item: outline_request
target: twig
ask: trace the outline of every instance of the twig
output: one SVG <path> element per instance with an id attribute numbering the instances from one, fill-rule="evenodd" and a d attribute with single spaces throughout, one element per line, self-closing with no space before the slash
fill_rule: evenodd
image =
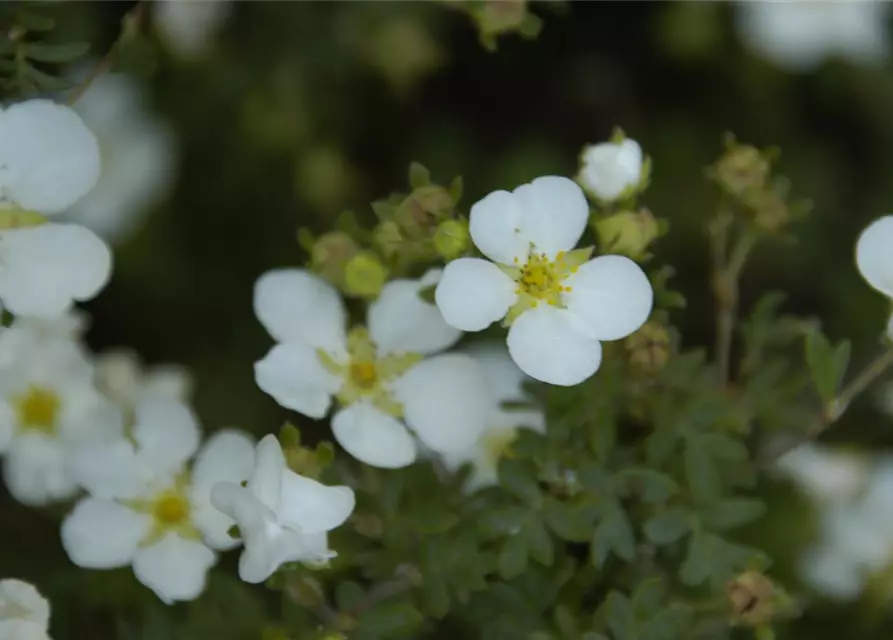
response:
<path id="1" fill-rule="evenodd" d="M 723 236 L 715 241 L 717 246 L 714 252 L 714 287 L 717 298 L 717 321 L 716 350 L 717 368 L 720 384 L 725 385 L 729 382 L 730 372 L 731 352 L 739 298 L 739 280 L 747 259 L 758 237 L 754 231 L 748 230 L 740 237 L 732 250 L 727 263 L 725 261 L 725 248 L 727 229 L 721 231 Z"/>

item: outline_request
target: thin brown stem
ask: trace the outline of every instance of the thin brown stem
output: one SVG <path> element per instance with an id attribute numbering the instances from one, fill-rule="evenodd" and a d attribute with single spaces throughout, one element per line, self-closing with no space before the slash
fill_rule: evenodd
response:
<path id="1" fill-rule="evenodd" d="M 714 267 L 714 287 L 717 298 L 717 320 L 716 351 L 717 369 L 720 383 L 726 386 L 730 377 L 731 352 L 739 299 L 739 280 L 747 259 L 758 237 L 755 232 L 748 230 L 738 240 L 728 258 L 728 262 L 723 261 Z M 725 251 L 717 251 L 714 260 L 723 259 Z"/>

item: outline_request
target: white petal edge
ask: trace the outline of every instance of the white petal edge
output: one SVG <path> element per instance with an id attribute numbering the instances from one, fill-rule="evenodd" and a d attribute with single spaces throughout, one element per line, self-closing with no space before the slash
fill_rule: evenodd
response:
<path id="1" fill-rule="evenodd" d="M 372 466 L 384 468 L 400 468 L 412 464 L 416 458 L 416 445 L 406 428 L 400 421 L 370 405 L 362 402 L 351 405 L 337 412 L 332 419 L 331 427 L 336 441 L 353 457 Z"/>
<path id="2" fill-rule="evenodd" d="M 871 223 L 861 232 L 856 244 L 856 262 L 858 269 L 865 280 L 874 288 L 888 297 L 893 298 L 893 215 L 888 215 L 880 218 Z"/>
<path id="3" fill-rule="evenodd" d="M 469 218 L 469 233 L 476 247 L 488 258 L 499 263 L 511 265 L 516 260 L 524 261 L 529 253 L 529 241 L 522 233 L 520 226 L 522 215 L 522 211 L 514 194 L 501 190 L 490 193 L 471 207 Z"/>
<path id="4" fill-rule="evenodd" d="M 50 606 L 48 600 L 42 596 L 34 586 L 26 582 L 15 579 L 2 579 L 0 583 L 0 612 L 12 610 L 25 615 L 22 617 L 16 614 L 17 618 L 42 625 L 45 629 L 50 620 Z M 13 635 L 10 640 L 16 640 Z"/>
<path id="5" fill-rule="evenodd" d="M 545 175 L 517 188 L 513 193 L 522 212 L 520 223 L 521 235 L 534 246 L 535 252 L 544 253 L 552 259 L 560 251 L 567 251 L 574 248 L 585 230 L 589 216 L 589 207 L 582 189 L 569 178 Z"/>
<path id="6" fill-rule="evenodd" d="M 133 560 L 133 571 L 138 580 L 151 589 L 164 603 L 193 600 L 198 597 L 205 588 L 207 573 L 216 561 L 216 554 L 210 549 L 199 541 L 185 539 L 173 533 L 168 533 L 159 541 L 138 551 Z"/>
<path id="7" fill-rule="evenodd" d="M 293 342 L 276 345 L 260 360 L 254 364 L 255 380 L 259 388 L 269 395 L 280 405 L 315 419 L 320 419 L 326 415 L 331 405 L 331 397 L 339 389 L 341 382 L 340 378 L 325 369 L 315 350 L 304 343 Z"/>
<path id="8" fill-rule="evenodd" d="M 93 496 L 107 498 L 136 498 L 144 489 L 150 479 L 149 470 L 138 461 L 132 442 L 122 439 L 118 440 L 104 441 L 88 441 L 73 447 L 67 457 L 67 464 L 73 479 Z"/>
<path id="9" fill-rule="evenodd" d="M 8 490 L 13 497 L 23 504 L 36 507 L 43 506 L 55 501 L 65 500 L 75 495 L 78 486 L 68 470 L 65 460 L 65 452 L 58 440 L 35 433 L 26 433 L 13 438 L 12 443 L 3 463 L 3 475 Z"/>
<path id="10" fill-rule="evenodd" d="M 247 482 L 247 487 L 260 501 L 264 505 L 274 511 L 279 507 L 282 485 L 282 477 L 287 467 L 285 457 L 278 439 L 273 434 L 268 434 L 257 445 L 255 455 L 255 465 L 251 476 Z"/>
<path id="11" fill-rule="evenodd" d="M 138 444 L 138 457 L 160 475 L 177 473 L 198 448 L 201 436 L 197 417 L 191 408 L 185 403 L 171 400 L 147 399 L 138 404 L 135 411 L 135 424 L 132 431 L 134 438 Z"/>
<path id="12" fill-rule="evenodd" d="M 517 298 L 516 284 L 494 264 L 477 258 L 462 258 L 452 261 L 447 265 L 435 291 L 435 300 L 438 308 L 447 324 L 463 331 L 480 331 L 504 317 Z"/>
<path id="13" fill-rule="evenodd" d="M 522 313 L 514 322 L 509 331 L 507 342 L 510 355 L 517 365 L 532 378 L 557 386 L 572 386 L 582 382 L 594 374 L 600 366 L 602 355 L 601 343 L 594 338 L 585 324 L 579 317 L 567 310 L 543 306 Z"/>
<path id="14" fill-rule="evenodd" d="M 62 523 L 61 534 L 63 547 L 73 563 L 81 567 L 93 569 L 107 569 L 129 565 L 142 539 L 151 531 L 152 521 L 150 516 L 138 513 L 113 501 L 99 498 L 89 497 L 80 501 Z"/>
<path id="15" fill-rule="evenodd" d="M 327 532 L 343 524 L 352 512 L 355 505 L 354 492 L 347 486 L 327 486 L 286 469 L 282 481 L 282 494 L 277 515 L 281 525 L 306 533 Z"/>

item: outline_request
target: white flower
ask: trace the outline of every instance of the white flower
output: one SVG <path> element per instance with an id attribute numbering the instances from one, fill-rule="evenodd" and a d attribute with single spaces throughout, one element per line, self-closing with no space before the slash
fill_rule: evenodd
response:
<path id="1" fill-rule="evenodd" d="M 867 485 L 869 478 L 867 462 L 858 455 L 835 451 L 814 443 L 805 443 L 777 460 L 776 468 L 793 479 L 810 496 L 821 503 L 849 501 L 856 497 Z"/>
<path id="2" fill-rule="evenodd" d="M 164 41 L 177 53 L 188 58 L 196 58 L 206 53 L 213 39 L 229 16 L 231 9 L 229 0 L 161 0 L 153 4 L 153 18 L 155 27 Z"/>
<path id="3" fill-rule="evenodd" d="M 15 579 L 2 579 L 0 583 L 0 640 L 49 640 L 48 631 L 50 615 L 50 604 L 31 584 Z"/>
<path id="4" fill-rule="evenodd" d="M 803 71 L 817 66 L 827 58 L 835 55 L 844 57 L 857 64 L 877 64 L 887 57 L 889 46 L 887 37 L 886 18 L 889 3 L 880 1 L 861 1 L 849 0 L 816 2 L 787 0 L 771 2 L 739 2 L 736 14 L 738 32 L 744 42 L 757 54 L 784 68 L 795 71 Z"/>
<path id="5" fill-rule="evenodd" d="M 638 186 L 642 180 L 643 168 L 643 154 L 640 145 L 634 140 L 627 138 L 619 142 L 607 142 L 585 147 L 581 157 L 582 166 L 577 179 L 585 189 L 601 201 L 612 202 L 626 192 Z"/>
<path id="6" fill-rule="evenodd" d="M 856 259 L 857 267 L 864 279 L 876 290 L 893 300 L 893 243 L 893 214 L 877 219 L 864 229 L 857 241 L 856 250 Z M 893 340 L 893 314 L 887 323 L 887 334 Z"/>
<path id="7" fill-rule="evenodd" d="M 421 289 L 436 282 L 440 274 L 434 270 L 419 281 L 397 280 L 388 283 L 368 310 L 367 328 L 357 327 L 347 334 L 345 307 L 336 289 L 306 270 L 284 269 L 265 273 L 255 285 L 254 311 L 271 336 L 280 342 L 254 367 L 258 386 L 285 407 L 318 419 L 326 416 L 335 395 L 341 406 L 332 419 L 334 437 L 349 454 L 371 465 L 391 468 L 409 465 L 416 459 L 417 445 L 402 421 L 430 448 L 439 452 L 463 450 L 476 440 L 483 429 L 488 407 L 481 372 L 470 357 L 454 353 L 423 359 L 452 345 L 460 338 L 460 332 L 445 324 L 437 308 L 418 297 Z"/>
<path id="8" fill-rule="evenodd" d="M 580 383 L 598 371 L 602 355 L 601 341 L 620 339 L 635 331 L 646 321 L 652 308 L 653 290 L 647 277 L 636 263 L 625 257 L 608 255 L 589 260 L 591 248 L 572 251 L 586 228 L 589 211 L 583 192 L 572 180 L 559 177 L 542 177 L 511 192 L 495 191 L 471 207 L 469 232 L 475 244 L 491 261 L 467 257 L 448 263 L 435 292 L 436 303 L 448 324 L 465 331 L 478 331 L 503 318 L 510 327 L 507 341 L 511 357 L 526 374 L 545 383 L 568 386 Z"/>
<path id="9" fill-rule="evenodd" d="M 221 431 L 210 438 L 198 452 L 190 473 L 186 464 L 199 447 L 199 427 L 188 405 L 168 400 L 149 399 L 138 404 L 131 440 L 108 441 L 80 447 L 72 457 L 72 472 L 90 495 L 81 500 L 62 523 L 62 543 L 71 560 L 79 566 L 94 569 L 107 569 L 132 565 L 135 576 L 165 603 L 194 599 L 204 590 L 207 572 L 216 560 L 215 550 L 230 549 L 239 543 L 227 534 L 234 521 L 210 505 L 211 488 L 217 483 L 227 481 L 239 482 L 247 478 L 253 465 L 253 444 L 247 436 L 235 431 Z"/>
<path id="10" fill-rule="evenodd" d="M 72 497 L 79 486 L 67 467 L 67 460 L 73 448 L 86 441 L 118 436 L 121 426 L 121 415 L 95 390 L 92 366 L 84 357 L 81 347 L 75 343 L 56 340 L 33 348 L 27 355 L 21 351 L 18 358 L 0 368 L 0 452 L 5 455 L 3 467 L 4 479 L 11 494 L 22 503 L 35 506 Z"/>
<path id="11" fill-rule="evenodd" d="M 168 126 L 149 112 L 139 86 L 129 77 L 119 74 L 105 74 L 92 82 L 86 92 L 79 97 L 74 107 L 98 139 L 102 158 L 102 168 L 98 183 L 87 195 L 66 211 L 65 219 L 83 224 L 110 242 L 125 240 L 138 226 L 151 206 L 166 194 L 172 182 L 174 155 L 173 136 Z"/>
<path id="12" fill-rule="evenodd" d="M 94 136 L 75 112 L 68 107 L 45 100 L 29 100 L 11 106 L 0 112 L 0 299 L 7 309 L 17 315 L 53 317 L 63 313 L 75 302 L 93 298 L 107 281 L 111 270 L 111 254 L 107 246 L 90 231 L 78 225 L 45 223 L 45 216 L 61 213 L 85 195 L 97 182 L 100 166 L 98 145 Z"/>
<path id="13" fill-rule="evenodd" d="M 80 310 L 71 309 L 67 312 L 52 318 L 38 318 L 22 316 L 16 317 L 8 328 L 0 330 L 0 369 L 14 364 L 32 356 L 35 350 L 44 348 L 51 344 L 65 345 L 65 349 L 80 351 L 84 360 L 89 358 L 88 350 L 81 342 L 81 338 L 88 325 L 88 315 Z"/>
<path id="14" fill-rule="evenodd" d="M 135 408 L 142 400 L 153 399 L 187 402 L 191 394 L 192 382 L 189 373 L 182 367 L 174 365 L 159 365 L 146 368 L 135 353 L 130 350 L 120 349 L 105 352 L 96 357 L 96 383 L 101 392 L 123 409 L 129 411 Z"/>
<path id="15" fill-rule="evenodd" d="M 454 471 L 467 462 L 472 466 L 466 489 L 472 491 L 482 487 L 497 484 L 497 472 L 500 459 L 517 436 L 518 428 L 527 428 L 541 433 L 545 432 L 545 418 L 542 411 L 532 408 L 506 409 L 502 403 L 530 401 L 524 394 L 522 384 L 526 378 L 522 371 L 515 365 L 504 348 L 491 345 L 479 345 L 465 350 L 476 361 L 483 371 L 487 390 L 492 403 L 486 429 L 472 446 L 465 450 L 442 455 L 445 466 Z"/>
<path id="16" fill-rule="evenodd" d="M 244 546 L 239 565 L 239 575 L 245 582 L 258 583 L 270 577 L 285 562 L 324 563 L 336 554 L 328 548 L 327 533 L 344 523 L 355 507 L 354 491 L 344 486 L 329 487 L 295 473 L 287 468 L 281 447 L 275 436 L 268 435 L 257 445 L 255 469 L 245 486 L 226 482 L 216 485 L 212 492 L 212 504 L 237 522 Z"/>

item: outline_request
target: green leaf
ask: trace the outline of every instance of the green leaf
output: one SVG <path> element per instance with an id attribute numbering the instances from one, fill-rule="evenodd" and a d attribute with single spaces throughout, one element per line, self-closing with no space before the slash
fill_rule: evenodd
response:
<path id="1" fill-rule="evenodd" d="M 623 508 L 615 500 L 607 505 L 601 520 L 598 524 L 592 538 L 590 546 L 591 560 L 596 567 L 602 567 L 612 551 L 619 557 L 631 563 L 635 557 L 635 539 L 632 527 Z"/>
<path id="2" fill-rule="evenodd" d="M 556 535 L 565 540 L 575 542 L 586 542 L 591 538 L 593 531 L 593 525 L 588 514 L 584 508 L 563 502 L 548 496 L 544 501 L 542 513 L 547 525 Z"/>
<path id="3" fill-rule="evenodd" d="M 635 637 L 635 619 L 632 604 L 626 597 L 615 591 L 609 592 L 609 594 L 603 606 L 605 621 L 610 631 L 617 640 L 633 640 Z"/>
<path id="4" fill-rule="evenodd" d="M 421 164 L 417 162 L 412 162 L 409 169 L 409 180 L 410 186 L 414 189 L 430 185 L 430 171 Z"/>
<path id="5" fill-rule="evenodd" d="M 382 602 L 363 614 L 358 621 L 358 630 L 366 633 L 373 634 L 377 637 L 394 637 L 398 635 L 410 634 L 418 628 L 425 618 L 411 603 L 399 601 L 397 602 Z"/>
<path id="6" fill-rule="evenodd" d="M 805 342 L 806 360 L 815 386 L 820 398 L 825 402 L 830 402 L 836 395 L 849 363 L 850 353 L 850 342 L 845 340 L 834 347 L 819 329 L 815 329 L 807 334 Z"/>
<path id="7" fill-rule="evenodd" d="M 656 614 L 653 618 L 640 627 L 640 640 L 677 640 L 690 637 L 688 630 L 692 621 L 693 613 L 690 606 L 679 603 L 674 603 Z"/>
<path id="8" fill-rule="evenodd" d="M 436 303 L 434 298 L 437 285 L 429 285 L 431 286 L 421 288 L 418 292 L 418 297 L 425 302 L 432 304 Z"/>
<path id="9" fill-rule="evenodd" d="M 424 577 L 424 581 L 422 585 L 422 598 L 424 609 L 428 614 L 436 619 L 440 619 L 448 614 L 450 607 L 450 600 L 448 588 L 444 580 L 438 575 L 427 572 Z"/>
<path id="10" fill-rule="evenodd" d="M 346 613 L 355 609 L 365 596 L 365 592 L 361 585 L 353 581 L 345 581 L 336 585 L 334 590 L 335 602 L 339 610 Z"/>
<path id="11" fill-rule="evenodd" d="M 559 605 L 555 608 L 554 615 L 555 626 L 556 625 L 564 638 L 576 638 L 580 635 L 576 619 L 574 615 L 570 609 L 564 605 Z"/>
<path id="12" fill-rule="evenodd" d="M 519 459 L 503 458 L 499 464 L 499 478 L 501 486 L 521 500 L 538 506 L 541 499 L 541 492 L 536 477 L 536 473 L 532 466 Z"/>
<path id="13" fill-rule="evenodd" d="M 518 532 L 528 518 L 529 511 L 519 506 L 510 506 L 491 510 L 482 515 L 478 522 L 481 532 L 488 537 L 497 537 L 508 536 Z"/>
<path id="14" fill-rule="evenodd" d="M 759 500 L 744 498 L 729 498 L 721 501 L 707 508 L 700 514 L 705 525 L 712 529 L 723 530 L 735 528 L 759 519 L 765 512 L 765 504 Z"/>
<path id="15" fill-rule="evenodd" d="M 448 190 L 451 198 L 454 204 L 457 204 L 460 200 L 463 194 L 463 178 L 460 176 L 456 176 L 451 182 Z"/>
<path id="16" fill-rule="evenodd" d="M 654 515 L 645 522 L 643 529 L 646 536 L 651 542 L 660 545 L 672 544 L 677 541 L 689 531 L 690 525 L 688 512 L 680 508 L 671 508 Z"/>
<path id="17" fill-rule="evenodd" d="M 627 494 L 631 493 L 640 495 L 642 500 L 649 503 L 657 503 L 664 502 L 670 497 L 677 492 L 678 488 L 674 480 L 665 474 L 655 470 L 646 468 L 628 468 L 618 473 L 615 477 L 621 491 Z"/>
<path id="18" fill-rule="evenodd" d="M 695 499 L 701 502 L 711 502 L 716 500 L 719 496 L 721 488 L 720 477 L 709 448 L 707 444 L 701 436 L 693 435 L 686 439 L 686 446 L 684 452 L 684 461 L 686 477 L 690 489 Z"/>
<path id="19" fill-rule="evenodd" d="M 680 581 L 689 586 L 698 586 L 709 579 L 713 587 L 718 588 L 747 566 L 758 555 L 754 550 L 727 541 L 712 533 L 695 531 L 690 538 L 687 556 L 680 569 Z"/>
<path id="20" fill-rule="evenodd" d="M 498 556 L 497 563 L 499 573 L 505 579 L 511 579 L 520 575 L 526 570 L 527 566 L 528 552 L 526 542 L 521 536 L 516 534 L 508 538 L 502 548 Z"/>
<path id="21" fill-rule="evenodd" d="M 54 29 L 56 24 L 55 19 L 49 16 L 45 16 L 30 10 L 20 8 L 16 15 L 16 21 L 28 31 L 50 31 Z"/>
<path id="22" fill-rule="evenodd" d="M 689 538 L 689 544 L 686 558 L 680 568 L 680 581 L 689 586 L 697 586 L 708 579 L 711 569 L 710 565 L 712 555 L 707 534 L 696 532 Z"/>
<path id="23" fill-rule="evenodd" d="M 637 587 L 633 595 L 632 601 L 635 614 L 637 618 L 648 618 L 654 616 L 661 608 L 663 599 L 666 593 L 666 585 L 663 579 L 659 577 L 654 577 L 643 580 Z"/>
<path id="24" fill-rule="evenodd" d="M 65 63 L 72 62 L 82 57 L 88 53 L 90 47 L 89 43 L 83 42 L 53 44 L 45 43 L 27 43 L 23 45 L 23 50 L 26 57 L 39 62 L 50 63 Z"/>
<path id="25" fill-rule="evenodd" d="M 541 564 L 547 566 L 552 566 L 554 559 L 554 546 L 551 537 L 543 523 L 539 518 L 529 518 L 523 527 L 521 533 L 525 538 L 529 555 L 535 560 Z"/>

